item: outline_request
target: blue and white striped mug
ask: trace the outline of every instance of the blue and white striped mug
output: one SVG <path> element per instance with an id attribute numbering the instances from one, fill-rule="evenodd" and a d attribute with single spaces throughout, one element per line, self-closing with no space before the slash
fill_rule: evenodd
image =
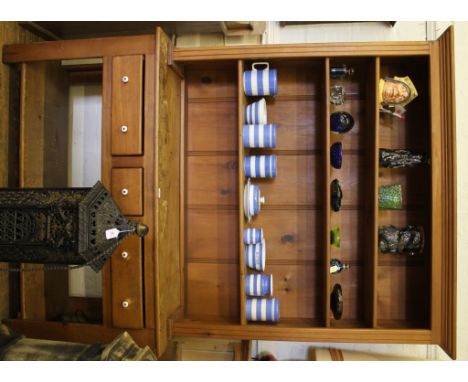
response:
<path id="1" fill-rule="evenodd" d="M 259 187 L 250 183 L 250 178 L 248 178 L 247 183 L 244 188 L 244 214 L 250 223 L 253 216 L 258 215 L 261 209 L 261 204 L 265 204 L 265 198 L 260 195 L 260 191 Z"/>
<path id="2" fill-rule="evenodd" d="M 246 70 L 243 75 L 243 81 L 244 91 L 247 96 L 273 96 L 277 95 L 278 91 L 277 76 L 277 70 L 269 68 L 269 62 L 257 62 L 252 64 L 251 70 Z M 257 66 L 261 66 L 265 68 L 262 69 L 257 69 Z"/>
<path id="3" fill-rule="evenodd" d="M 250 104 L 245 107 L 245 124 L 267 124 L 267 113 L 266 102 L 264 98 L 263 98 L 258 101 Z"/>
<path id="4" fill-rule="evenodd" d="M 248 245 L 253 244 L 260 243 L 263 239 L 263 229 L 259 228 L 246 228 L 245 227 L 243 236 L 244 238 L 244 243 Z"/>
<path id="5" fill-rule="evenodd" d="M 244 166 L 245 176 L 250 178 L 272 178 L 276 177 L 277 160 L 276 155 L 262 155 L 258 156 L 246 156 L 244 162 Z"/>
<path id="6" fill-rule="evenodd" d="M 252 296 L 264 296 L 273 295 L 273 275 L 255 274 L 248 274 L 245 278 L 245 294 Z"/>
<path id="7" fill-rule="evenodd" d="M 256 125 L 243 125 L 243 139 L 244 147 L 249 148 L 276 148 L 276 124 L 258 124 Z"/>
<path id="8" fill-rule="evenodd" d="M 245 245 L 245 260 L 246 266 L 252 269 L 263 272 L 265 270 L 266 258 L 266 248 L 265 241 L 264 238 L 261 242 L 254 244 L 249 245 Z"/>
<path id="9" fill-rule="evenodd" d="M 246 301 L 246 319 L 249 321 L 258 321 L 279 322 L 279 300 L 276 298 L 248 298 Z"/>

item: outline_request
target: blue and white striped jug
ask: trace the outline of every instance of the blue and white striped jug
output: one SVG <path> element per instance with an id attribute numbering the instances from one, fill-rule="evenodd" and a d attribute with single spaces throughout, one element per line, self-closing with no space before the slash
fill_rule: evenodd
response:
<path id="1" fill-rule="evenodd" d="M 251 178 L 272 178 L 276 177 L 277 160 L 276 155 L 262 155 L 258 156 L 246 156 L 244 160 L 244 168 L 245 176 Z"/>
<path id="2" fill-rule="evenodd" d="M 273 275 L 255 274 L 248 274 L 245 278 L 245 294 L 252 296 L 264 296 L 273 295 Z"/>
<path id="3" fill-rule="evenodd" d="M 246 319 L 249 321 L 258 321 L 279 322 L 279 300 L 276 298 L 248 298 L 246 301 Z"/>
<path id="4" fill-rule="evenodd" d="M 245 263 L 248 268 L 263 272 L 265 270 L 266 258 L 266 250 L 265 239 L 260 242 L 255 244 L 245 245 Z"/>
<path id="5" fill-rule="evenodd" d="M 249 125 L 243 125 L 243 141 L 244 147 L 249 148 L 276 148 L 276 124 L 257 124 L 255 125 L 251 124 Z"/>
<path id="6" fill-rule="evenodd" d="M 277 95 L 278 91 L 277 74 L 277 69 L 269 69 L 269 63 L 265 62 L 257 62 L 252 64 L 251 70 L 246 70 L 243 75 L 243 81 L 244 91 L 247 96 L 273 96 Z M 264 69 L 258 69 L 256 68 L 263 65 Z"/>

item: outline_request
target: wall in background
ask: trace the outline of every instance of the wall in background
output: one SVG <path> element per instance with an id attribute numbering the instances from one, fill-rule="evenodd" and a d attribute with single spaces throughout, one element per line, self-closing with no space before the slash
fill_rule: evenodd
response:
<path id="1" fill-rule="evenodd" d="M 70 85 L 69 96 L 69 150 L 68 187 L 92 187 L 101 177 L 101 130 L 102 102 L 102 86 L 91 84 Z M 69 271 L 69 295 L 77 297 L 102 297 L 102 281 L 101 272 L 96 273 L 89 266 Z"/>

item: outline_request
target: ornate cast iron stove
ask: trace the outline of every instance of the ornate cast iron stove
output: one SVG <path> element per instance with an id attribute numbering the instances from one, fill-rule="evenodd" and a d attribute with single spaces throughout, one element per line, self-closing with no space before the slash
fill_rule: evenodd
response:
<path id="1" fill-rule="evenodd" d="M 99 271 L 118 245 L 132 231 L 142 238 L 149 230 L 144 224 L 131 222 L 124 216 L 102 183 L 98 181 L 92 188 L 38 189 L 0 189 L 0 262 L 23 263 L 89 265 L 95 272 Z"/>

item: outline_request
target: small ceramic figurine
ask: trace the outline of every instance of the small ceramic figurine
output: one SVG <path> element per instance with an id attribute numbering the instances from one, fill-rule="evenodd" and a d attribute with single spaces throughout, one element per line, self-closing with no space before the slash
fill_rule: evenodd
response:
<path id="1" fill-rule="evenodd" d="M 331 183 L 331 207 L 333 211 L 337 212 L 340 210 L 341 206 L 341 202 L 343 195 L 340 182 L 339 183 L 338 179 L 334 179 Z"/>
<path id="2" fill-rule="evenodd" d="M 404 228 L 398 229 L 392 225 L 379 226 L 379 246 L 380 252 L 395 254 L 399 253 L 403 254 L 414 255 L 423 251 L 424 241 L 424 232 L 422 227 L 418 226 L 412 226 L 410 225 Z"/>
<path id="3" fill-rule="evenodd" d="M 388 168 L 392 168 L 413 167 L 423 164 L 428 163 L 428 159 L 425 155 L 412 152 L 408 150 L 396 149 L 385 149 L 383 148 L 379 150 L 379 163 L 380 167 Z"/>
<path id="4" fill-rule="evenodd" d="M 344 112 L 334 112 L 330 114 L 330 128 L 332 132 L 341 133 L 345 133 L 351 130 L 354 125 L 354 120 L 351 114 Z"/>
<path id="5" fill-rule="evenodd" d="M 379 80 L 379 90 L 378 95 L 379 97 L 380 111 L 393 115 L 403 119 L 406 112 L 405 106 L 415 99 L 418 95 L 417 91 L 413 83 L 409 77 L 398 77 L 396 76 L 392 78 L 388 77 Z"/>
<path id="6" fill-rule="evenodd" d="M 344 270 L 349 269 L 350 266 L 349 265 L 342 262 L 338 259 L 332 258 L 330 261 L 330 274 L 337 274 Z"/>

